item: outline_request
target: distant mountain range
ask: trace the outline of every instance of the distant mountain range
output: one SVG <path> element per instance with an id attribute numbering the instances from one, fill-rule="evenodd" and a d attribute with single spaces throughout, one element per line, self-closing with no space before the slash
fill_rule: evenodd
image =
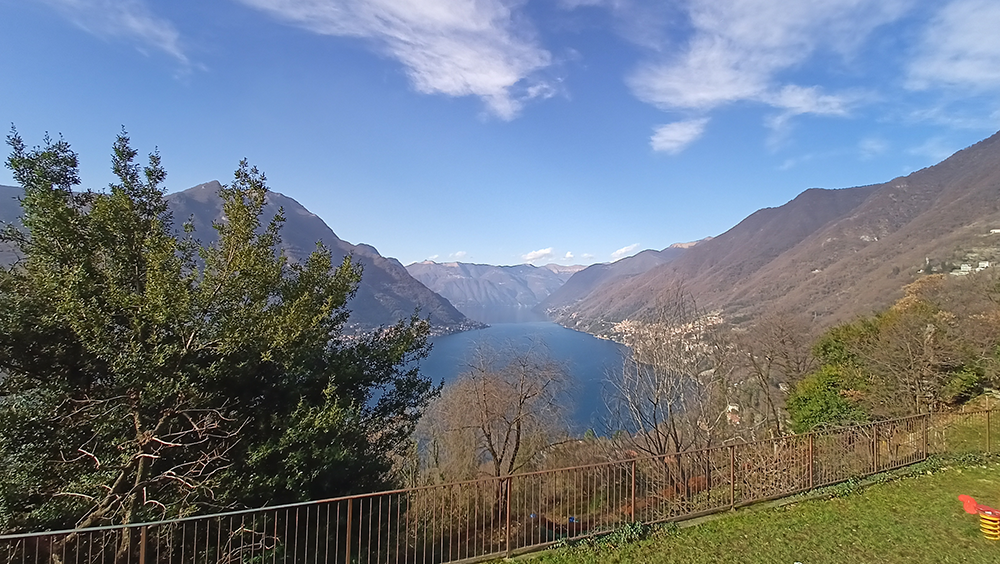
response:
<path id="1" fill-rule="evenodd" d="M 508 320 L 523 320 L 529 312 L 560 287 L 584 266 L 571 266 L 549 265 L 538 267 L 528 264 L 509 266 L 497 266 L 456 262 L 442 263 L 424 261 L 405 266 L 409 274 L 449 301 L 460 311 L 471 319 L 489 323 Z"/>
<path id="2" fill-rule="evenodd" d="M 604 263 L 592 265 L 576 273 L 561 287 L 552 293 L 539 304 L 538 308 L 547 314 L 570 306 L 592 294 L 597 288 L 614 283 L 623 281 L 644 273 L 658 266 L 672 262 L 683 255 L 690 248 L 699 242 L 675 244 L 660 251 L 648 249 L 629 257 L 610 263 Z"/>
<path id="3" fill-rule="evenodd" d="M 781 207 L 760 209 L 720 236 L 643 252 L 616 262 L 589 266 L 498 266 L 424 261 L 403 267 L 397 260 L 380 256 L 373 247 L 342 242 L 323 221 L 290 198 L 272 191 L 265 214 L 269 217 L 282 205 L 288 218 L 282 232 L 284 250 L 293 258 L 303 258 L 321 240 L 338 254 L 352 253 L 364 267 L 364 277 L 356 298 L 351 302 L 352 322 L 364 327 L 382 324 L 410 315 L 417 307 L 441 332 L 479 326 L 470 318 L 494 322 L 498 311 L 515 322 L 543 315 L 571 328 L 613 338 L 618 321 L 647 317 L 672 290 L 680 286 L 695 297 L 702 308 L 719 312 L 736 324 L 768 311 L 811 317 L 819 328 L 885 307 L 901 296 L 901 288 L 923 274 L 993 268 L 1000 259 L 1000 132 L 935 165 L 882 184 L 842 189 L 808 189 Z M 191 216 L 200 237 L 215 238 L 211 223 L 222 216 L 217 181 L 166 196 L 178 224 Z M 16 221 L 20 189 L 0 186 L 0 221 Z M 0 247 L 0 260 L 10 262 L 14 256 Z"/>
<path id="4" fill-rule="evenodd" d="M 691 247 L 670 260 L 634 276 L 618 277 L 573 292 L 576 277 L 590 275 L 582 270 L 542 304 L 552 318 L 568 326 L 597 334 L 613 335 L 615 322 L 647 316 L 667 291 L 680 285 L 696 297 L 703 308 L 722 311 L 726 317 L 737 322 L 770 310 L 807 316 L 824 326 L 885 307 L 901 296 L 901 287 L 926 273 L 978 268 L 981 262 L 993 266 L 1000 258 L 1000 133 L 957 153 L 941 163 L 883 184 L 836 190 L 809 189 L 781 207 L 758 210 L 724 234 Z"/>
<path id="5" fill-rule="evenodd" d="M 286 221 L 281 231 L 282 247 L 291 259 L 301 260 L 314 250 L 319 240 L 333 251 L 336 260 L 352 252 L 356 262 L 363 266 L 363 276 L 357 294 L 348 304 L 352 314 L 348 322 L 356 329 L 363 330 L 394 322 L 418 311 L 421 316 L 429 319 L 436 333 L 452 332 L 482 325 L 467 318 L 446 300 L 413 278 L 397 260 L 381 256 L 374 247 L 366 245 L 354 245 L 342 240 L 318 217 L 291 198 L 273 191 L 268 194 L 262 221 L 269 221 L 281 206 L 284 210 Z M 195 228 L 195 237 L 206 243 L 214 242 L 217 234 L 211 223 L 222 219 L 222 202 L 218 195 L 219 181 L 211 181 L 180 192 L 168 194 L 166 198 L 178 227 L 190 218 Z M 20 188 L 0 186 L 0 221 L 16 223 L 21 211 L 16 199 L 22 192 Z M 0 259 L 8 265 L 15 257 L 6 249 L 0 249 Z"/>

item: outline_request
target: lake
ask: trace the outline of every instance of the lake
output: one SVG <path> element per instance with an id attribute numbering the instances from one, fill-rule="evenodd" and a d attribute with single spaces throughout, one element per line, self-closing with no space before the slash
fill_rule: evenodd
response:
<path id="1" fill-rule="evenodd" d="M 590 427 L 602 433 L 605 411 L 604 390 L 610 373 L 621 370 L 623 346 L 607 340 L 599 339 L 589 334 L 571 330 L 546 320 L 516 323 L 498 323 L 484 329 L 453 334 L 432 339 L 433 347 L 429 356 L 421 365 L 422 373 L 436 383 L 453 381 L 464 371 L 476 345 L 487 344 L 499 348 L 510 342 L 517 346 L 526 345 L 533 340 L 544 342 L 551 357 L 567 368 L 570 378 L 570 393 L 573 404 L 568 411 L 574 431 L 582 432 Z"/>

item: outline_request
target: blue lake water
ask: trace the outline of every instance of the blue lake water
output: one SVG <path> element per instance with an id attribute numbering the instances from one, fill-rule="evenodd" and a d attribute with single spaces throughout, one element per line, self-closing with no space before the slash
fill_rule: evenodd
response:
<path id="1" fill-rule="evenodd" d="M 432 339 L 433 347 L 429 357 L 421 364 L 421 371 L 436 383 L 453 381 L 464 372 L 476 346 L 483 343 L 500 349 L 509 342 L 517 346 L 526 346 L 534 340 L 544 342 L 551 357 L 566 368 L 570 377 L 570 405 L 567 410 L 573 430 L 580 432 L 591 427 L 601 433 L 605 412 L 605 390 L 609 375 L 621 369 L 624 346 L 583 333 L 571 330 L 547 321 L 517 323 L 498 323 L 484 329 L 453 334 Z"/>

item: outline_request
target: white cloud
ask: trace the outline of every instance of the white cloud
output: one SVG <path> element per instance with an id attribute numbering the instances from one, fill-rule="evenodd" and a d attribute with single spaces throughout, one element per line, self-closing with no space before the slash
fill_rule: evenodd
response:
<path id="1" fill-rule="evenodd" d="M 564 254 L 563 260 L 571 260 L 574 258 L 574 254 L 573 253 L 568 251 L 565 255 Z"/>
<path id="2" fill-rule="evenodd" d="M 520 257 L 527 263 L 540 262 L 546 260 L 550 260 L 554 257 L 553 248 L 551 247 L 530 252 Z"/>
<path id="3" fill-rule="evenodd" d="M 673 154 L 679 153 L 691 143 L 702 136 L 708 122 L 707 118 L 696 119 L 676 122 L 659 126 L 655 129 L 650 141 L 653 150 Z"/>
<path id="4" fill-rule="evenodd" d="M 933 161 L 932 165 L 944 160 L 959 150 L 940 137 L 933 137 L 928 139 L 921 145 L 911 148 L 908 152 L 914 155 L 926 157 Z"/>
<path id="5" fill-rule="evenodd" d="M 460 260 L 466 257 L 468 252 L 464 251 L 458 251 L 450 254 L 449 257 L 456 260 Z"/>
<path id="6" fill-rule="evenodd" d="M 189 61 L 181 45 L 180 35 L 171 22 L 153 14 L 146 2 L 142 0 L 40 0 L 56 9 L 75 25 L 96 36 L 104 38 L 120 38 L 138 42 L 162 51 L 186 65 Z"/>
<path id="7" fill-rule="evenodd" d="M 1000 90 L 1000 43 L 997 39 L 997 34 L 1000 29 L 1000 4 L 993 0 L 953 0 L 943 6 L 930 23 L 918 45 L 917 55 L 910 65 L 907 86 L 914 89 L 925 89 L 937 86 L 960 88 L 971 88 L 976 91 Z"/>
<path id="8" fill-rule="evenodd" d="M 637 243 L 619 249 L 615 251 L 611 254 L 611 260 L 618 260 L 628 255 L 637 248 L 638 248 L 639 244 Z"/>
<path id="9" fill-rule="evenodd" d="M 772 126 L 783 126 L 790 117 L 803 114 L 846 115 L 857 95 L 824 93 L 817 87 L 783 83 L 780 78 L 782 72 L 795 68 L 821 49 L 828 49 L 849 57 L 875 28 L 900 17 L 909 6 L 911 0 L 831 0 L 823 2 L 790 2 L 786 0 L 743 0 L 737 1 L 691 0 L 687 7 L 692 33 L 686 44 L 640 66 L 629 78 L 629 84 L 637 97 L 662 109 L 708 111 L 732 102 L 749 101 L 763 103 L 783 110 Z"/>
<path id="10" fill-rule="evenodd" d="M 538 45 L 529 28 L 515 11 L 522 2 L 514 0 L 239 0 L 271 15 L 319 34 L 358 37 L 374 40 L 379 49 L 402 63 L 414 86 L 419 92 L 461 96 L 474 95 L 482 99 L 491 113 L 503 119 L 513 119 L 527 99 L 551 97 L 556 87 L 537 78 L 537 72 L 551 65 L 551 54 Z"/>

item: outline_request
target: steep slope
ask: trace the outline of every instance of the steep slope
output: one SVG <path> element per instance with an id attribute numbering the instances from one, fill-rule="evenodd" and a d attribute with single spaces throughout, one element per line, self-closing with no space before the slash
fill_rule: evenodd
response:
<path id="1" fill-rule="evenodd" d="M 769 309 L 809 315 L 824 325 L 886 306 L 900 295 L 900 287 L 919 276 L 922 270 L 946 269 L 963 262 L 993 261 L 1000 257 L 1000 235 L 988 232 L 1000 226 L 1000 133 L 958 153 L 939 164 L 884 184 L 838 190 L 809 189 L 784 206 L 759 210 L 719 237 L 693 248 L 679 259 L 623 282 L 605 284 L 581 300 L 556 312 L 557 319 L 568 325 L 600 333 L 616 321 L 646 315 L 666 289 L 681 285 L 695 295 L 703 307 L 723 310 L 727 316 L 738 321 Z"/>
<path id="2" fill-rule="evenodd" d="M 646 249 L 635 255 L 621 259 L 612 263 L 604 263 L 592 265 L 576 273 L 561 287 L 540 303 L 537 308 L 550 314 L 568 307 L 589 295 L 602 285 L 624 280 L 646 272 L 658 266 L 669 263 L 684 254 L 688 247 L 684 246 L 672 246 L 660 251 Z"/>
<path id="3" fill-rule="evenodd" d="M 493 322 L 507 312 L 518 310 L 530 310 L 565 283 L 575 272 L 584 267 L 565 267 L 549 265 L 541 267 L 526 264 L 511 266 L 497 266 L 454 262 L 450 263 L 437 263 L 430 260 L 405 266 L 408 272 L 432 290 L 446 298 L 460 311 L 471 318 L 486 322 Z"/>

